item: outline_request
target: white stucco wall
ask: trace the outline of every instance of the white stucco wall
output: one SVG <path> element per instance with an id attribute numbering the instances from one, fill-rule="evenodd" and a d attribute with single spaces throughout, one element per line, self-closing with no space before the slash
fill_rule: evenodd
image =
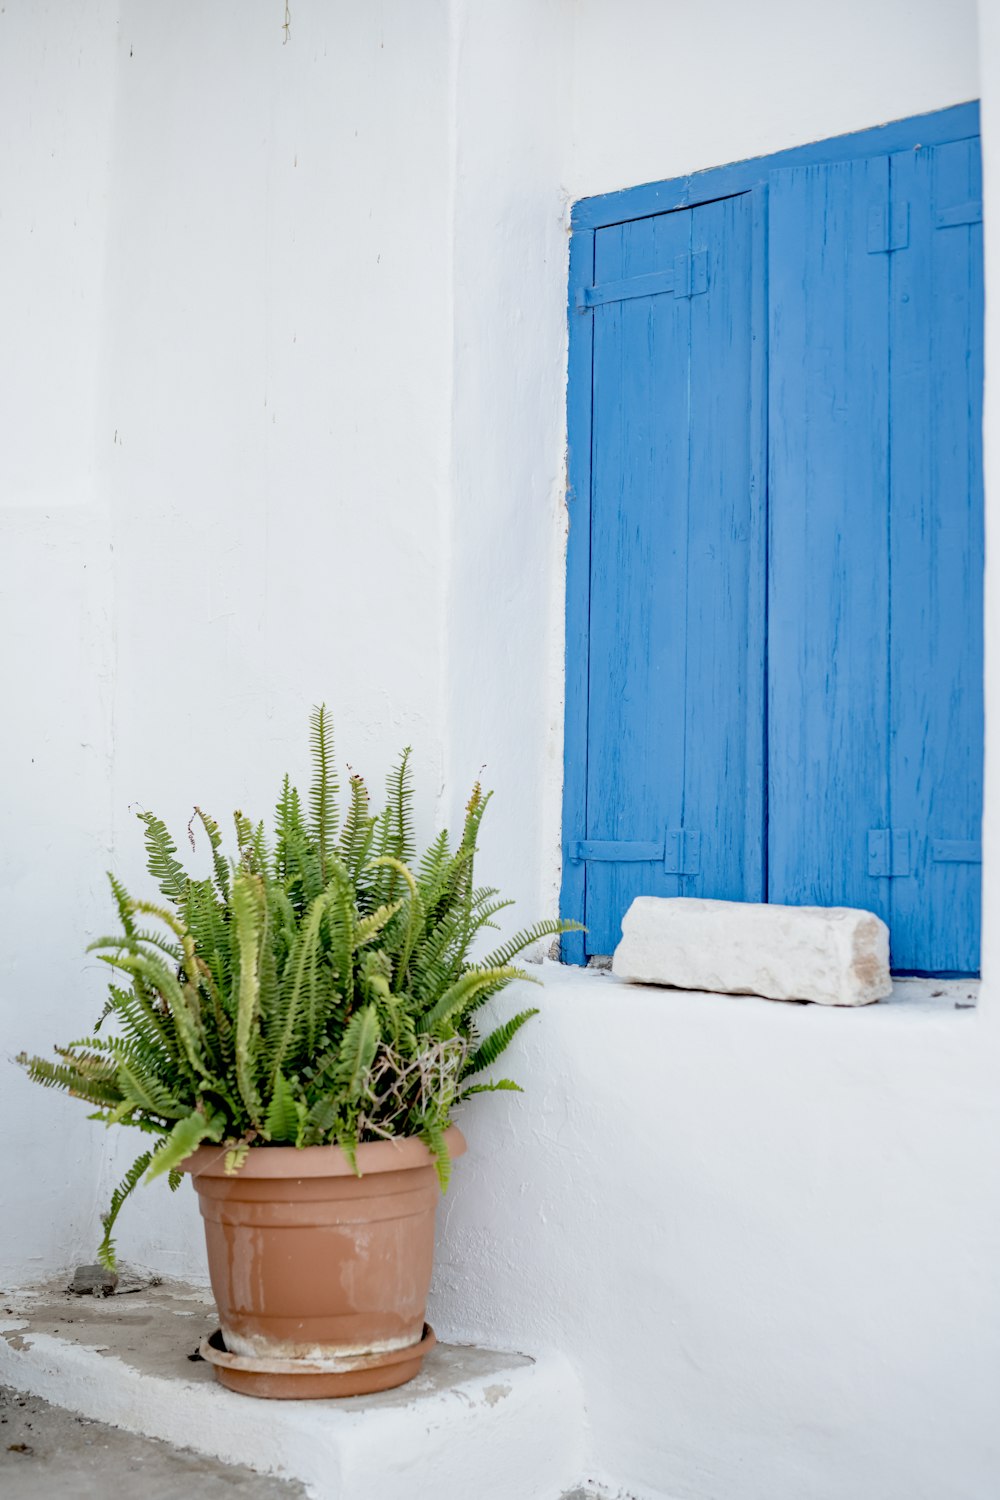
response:
<path id="1" fill-rule="evenodd" d="M 106 250 L 115 69 L 113 3 L 97 0 L 72 10 L 53 2 L 5 6 L 0 12 L 0 406 L 0 548 L 4 579 L 0 594 L 0 750 L 3 943 L 0 949 L 0 1006 L 5 1053 L 0 1080 L 0 1129 L 8 1160 L 0 1237 L 0 1276 L 27 1276 L 70 1259 L 93 1235 L 100 1137 L 71 1101 L 42 1093 L 6 1062 L 20 1047 L 46 1050 L 97 1014 L 102 986 L 82 957 L 83 937 L 101 924 L 111 828 L 111 558 L 108 504 L 99 482 L 96 419 L 104 325 L 103 281 Z"/>
<path id="2" fill-rule="evenodd" d="M 154 806 L 182 837 L 195 801 L 226 819 L 238 805 L 267 816 L 285 769 L 305 776 L 308 706 L 325 698 L 336 716 L 340 756 L 380 784 L 398 749 L 414 744 L 424 833 L 437 827 L 444 760 L 444 591 L 451 384 L 451 92 L 447 1 L 296 5 L 293 36 L 283 45 L 283 7 L 271 3 L 68 5 L 12 0 L 0 16 L 4 339 L 0 509 L 6 570 L 3 687 L 9 926 L 4 951 L 5 1050 L 44 1049 L 78 1034 L 97 1010 L 98 966 L 81 949 L 111 921 L 103 873 L 111 863 L 138 887 L 143 879 L 137 807 Z M 104 1155 L 99 1198 L 142 1140 L 116 1142 L 5 1067 L 0 1128 L 19 1143 L 7 1192 L 26 1212 L 5 1227 L 1 1265 L 12 1278 L 93 1253 L 95 1184 L 89 1158 Z M 163 1194 L 150 1193 L 121 1239 L 124 1252 L 169 1270 L 200 1263 L 197 1223 Z M 66 1143 L 61 1154 L 39 1143 L 54 1120 Z"/>
<path id="3" fill-rule="evenodd" d="M 978 97 L 976 0 L 845 0 L 833 6 L 817 0 L 768 0 L 750 6 L 738 0 L 703 0 L 698 5 L 642 0 L 576 0 L 574 29 L 572 197 L 579 197 L 662 179 L 898 119 Z"/>
<path id="4" fill-rule="evenodd" d="M 547 964 L 543 999 L 527 989 L 507 1003 L 542 1003 L 542 1013 L 503 1064 L 526 1091 L 475 1101 L 462 1124 L 470 1141 L 444 1205 L 431 1318 L 440 1335 L 565 1352 L 584 1374 L 595 1476 L 641 1500 L 845 1500 L 993 1500 L 1000 1471 L 1000 1440 L 994 1415 L 1000 1380 L 1000 1300 L 994 1271 L 1000 1249 L 1000 1100 L 981 1014 L 909 995 L 851 1012 L 739 997 L 677 994 Z"/>
<path id="5" fill-rule="evenodd" d="M 659 995 L 551 972 L 535 1036 L 527 1030 L 509 1069 L 527 1086 L 524 1097 L 490 1099 L 468 1113 L 469 1156 L 460 1164 L 442 1223 L 432 1317 L 448 1336 L 569 1349 L 587 1388 L 595 1476 L 644 1500 L 832 1500 L 874 1494 L 885 1500 L 993 1500 L 1000 1478 L 992 1415 L 1000 1388 L 1000 1303 L 993 1274 L 1000 1220 L 995 1092 L 997 1011 L 986 983 L 982 1011 L 929 1014 L 914 1009 L 828 1017 L 760 1002 Z M 978 94 L 975 9 L 934 4 L 691 6 L 581 0 L 567 32 L 571 132 L 559 176 L 567 200 L 710 166 L 957 103 Z M 480 323 L 480 355 L 501 371 L 467 441 L 488 444 L 499 420 L 530 431 L 544 341 L 525 342 L 500 314 Z M 499 696 L 524 760 L 549 731 L 522 703 L 520 684 L 547 669 L 541 633 L 532 648 L 500 663 Z M 525 203 L 507 206 L 497 239 L 531 213 Z M 524 82 L 520 109 L 542 115 L 552 96 L 539 105 Z M 530 146 L 514 180 L 532 181 L 537 156 Z M 994 904 L 987 828 L 986 932 Z M 485 539 L 493 512 L 465 521 Z M 506 86 L 527 73 L 503 57 Z M 525 277 L 548 277 L 539 253 Z M 548 600 L 539 592 L 532 613 L 541 620 Z M 549 303 L 563 291 L 550 276 Z"/>
<path id="6" fill-rule="evenodd" d="M 307 706 L 325 699 L 335 717 L 340 758 L 371 778 L 375 795 L 399 749 L 414 745 L 423 833 L 435 829 L 442 781 L 445 630 L 441 564 L 446 542 L 450 384 L 450 90 L 447 4 L 296 5 L 290 41 L 281 40 L 282 9 L 269 3 L 154 7 L 137 0 L 122 10 L 108 305 L 111 338 L 103 418 L 116 545 L 115 746 L 113 795 L 117 857 L 140 881 L 140 846 L 128 806 L 137 800 L 156 807 L 182 833 L 195 800 L 224 817 L 243 804 L 267 816 L 286 768 L 306 778 Z M 200 1229 L 191 1205 L 158 1193 L 123 1227 L 122 1252 L 179 1272 L 201 1266 Z"/>
<path id="7" fill-rule="evenodd" d="M 12 440 L 0 446 L 0 511 L 6 571 L 3 662 L 7 932 L 0 992 L 8 1053 L 76 1035 L 96 1009 L 97 979 L 80 950 L 106 920 L 101 870 L 139 871 L 135 804 L 156 806 L 182 831 L 192 805 L 267 807 L 281 770 L 302 768 L 307 705 L 323 696 L 336 708 L 344 756 L 377 779 L 405 740 L 418 747 L 424 831 L 455 816 L 479 767 L 496 791 L 481 872 L 518 898 L 520 918 L 554 909 L 558 882 L 567 204 L 574 199 L 960 102 L 977 94 L 975 15 L 970 4 L 662 4 L 649 0 L 384 0 L 376 5 L 297 0 L 286 46 L 276 3 L 45 5 L 9 0 L 0 18 L 0 243 L 5 261 L 3 395 Z M 994 1499 L 998 1461 L 987 1440 L 998 1393 L 996 1069 L 1000 1014 L 990 982 L 1000 907 L 1000 753 L 988 728 L 983 1005 L 978 1014 L 836 1014 L 625 991 L 601 979 L 557 976 L 510 1066 L 529 1088 L 524 1098 L 479 1100 L 465 1122 L 471 1148 L 446 1205 L 433 1313 L 440 1333 L 570 1352 L 588 1394 L 594 1473 L 655 1500 Z M 23 1279 L 90 1251 L 95 1202 L 118 1164 L 95 1126 L 4 1068 L 0 1124 L 11 1150 L 0 1278 Z M 124 1254 L 173 1275 L 203 1266 L 194 1203 L 157 1187 L 137 1199 L 119 1237 Z M 989 347 L 1000 364 L 999 259 L 989 221 L 990 192 L 1000 199 L 997 19 L 983 8 Z M 1000 699 L 999 618 L 988 587 L 987 708 Z M 986 452 L 990 522 L 1000 479 L 995 444 Z"/>
<path id="8" fill-rule="evenodd" d="M 566 51 L 572 12 L 565 0 L 513 0 L 494 6 L 458 0 L 452 7 L 455 93 L 453 356 L 454 386 L 448 583 L 448 820 L 457 823 L 468 784 L 480 768 L 496 799 L 484 823 L 483 862 L 492 882 L 517 899 L 518 924 L 557 911 L 560 864 L 565 504 L 566 195 L 562 189 L 570 132 L 571 82 Z"/>

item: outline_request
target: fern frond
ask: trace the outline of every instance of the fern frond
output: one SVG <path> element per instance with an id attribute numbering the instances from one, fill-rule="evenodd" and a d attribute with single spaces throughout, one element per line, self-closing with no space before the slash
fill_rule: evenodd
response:
<path id="1" fill-rule="evenodd" d="M 257 830 L 250 819 L 241 810 L 235 810 L 233 817 L 240 863 L 247 872 L 259 874 L 258 859 L 258 847 Z"/>
<path id="2" fill-rule="evenodd" d="M 185 938 L 189 935 L 188 924 L 168 909 L 155 903 L 137 899 L 130 902 L 134 913 L 153 917 L 163 922 L 173 934 L 175 938 L 183 944 Z M 186 887 L 190 887 L 192 883 L 189 879 Z"/>
<path id="3" fill-rule="evenodd" d="M 101 1216 L 104 1233 L 102 1240 L 97 1250 L 98 1261 L 108 1270 L 114 1272 L 117 1268 L 117 1258 L 112 1232 L 116 1221 L 123 1205 L 135 1188 L 150 1164 L 155 1152 L 145 1151 L 133 1162 L 122 1181 L 113 1192 L 108 1210 Z"/>
<path id="4" fill-rule="evenodd" d="M 348 1160 L 354 1174 L 360 1177 L 357 1160 L 358 1135 L 356 1121 L 349 1117 L 338 1121 L 336 1133 L 336 1142 L 343 1151 Z"/>
<path id="5" fill-rule="evenodd" d="M 366 785 L 361 775 L 351 774 L 349 784 L 349 802 L 339 843 L 340 855 L 352 879 L 356 881 L 367 861 L 374 837 L 376 820 L 369 812 L 369 799 Z"/>
<path id="6" fill-rule="evenodd" d="M 387 781 L 387 816 L 383 832 L 384 845 L 378 849 L 379 855 L 389 855 L 408 866 L 415 858 L 415 840 L 412 808 L 413 792 L 410 764 L 412 749 L 408 746 L 403 751 L 398 764 L 389 774 Z M 393 898 L 395 890 L 390 890 L 389 900 Z"/>
<path id="7" fill-rule="evenodd" d="M 99 1041 L 89 1038 L 72 1042 L 65 1047 L 55 1047 L 55 1052 L 84 1077 L 102 1082 L 115 1084 L 118 1066 L 117 1054 L 121 1044 L 116 1041 Z"/>
<path id="8" fill-rule="evenodd" d="M 380 1039 L 380 1031 L 376 1007 L 372 1004 L 368 1004 L 354 1014 L 346 1027 L 333 1072 L 333 1082 L 341 1096 L 351 1102 L 355 1102 L 362 1094 Z"/>
<path id="9" fill-rule="evenodd" d="M 274 1087 L 265 1122 L 265 1134 L 273 1141 L 279 1143 L 292 1143 L 297 1139 L 300 1123 L 300 1115 L 294 1093 L 281 1071 L 276 1074 Z"/>
<path id="10" fill-rule="evenodd" d="M 445 1127 L 439 1120 L 427 1120 L 419 1135 L 432 1155 L 442 1192 L 446 1192 L 450 1180 L 451 1160 L 445 1137 Z"/>
<path id="11" fill-rule="evenodd" d="M 183 904 L 189 877 L 177 858 L 177 848 L 163 821 L 147 810 L 137 814 L 145 827 L 144 840 L 147 853 L 147 868 L 166 899 L 179 909 Z"/>
<path id="12" fill-rule="evenodd" d="M 322 1143 L 336 1130 L 340 1121 L 341 1101 L 334 1095 L 329 1095 L 316 1101 L 308 1111 L 298 1143 L 304 1146 Z"/>
<path id="13" fill-rule="evenodd" d="M 201 822 L 209 839 L 216 884 L 220 899 L 225 903 L 229 901 L 230 885 L 230 872 L 228 863 L 221 852 L 222 836 L 218 823 L 200 807 L 195 806 L 194 814 Z"/>
<path id="14" fill-rule="evenodd" d="M 467 972 L 444 992 L 435 1004 L 419 1020 L 420 1031 L 437 1035 L 447 1035 L 456 1020 L 462 1019 L 491 995 L 514 979 L 528 980 L 529 976 L 522 971 L 508 966 L 485 969 L 478 969 Z"/>
<path id="15" fill-rule="evenodd" d="M 380 907 L 357 922 L 354 932 L 354 949 L 359 949 L 374 940 L 402 907 L 404 903 L 400 900 Z"/>
<path id="16" fill-rule="evenodd" d="M 167 1016 L 152 1003 L 140 984 L 129 990 L 110 983 L 107 1004 L 107 1013 L 113 1015 L 127 1038 L 141 1049 L 160 1052 L 175 1065 L 181 1061 L 181 1050 L 175 1036 L 171 1036 L 167 1023 Z M 100 955 L 107 963 L 111 961 L 106 955 Z"/>
<path id="17" fill-rule="evenodd" d="M 115 877 L 113 873 L 109 872 L 108 876 L 119 917 L 126 936 L 131 937 L 136 937 L 131 900 L 123 884 Z"/>
<path id="18" fill-rule="evenodd" d="M 258 1006 L 261 1026 L 266 1030 L 272 1017 L 280 1011 L 279 949 L 273 929 L 276 914 L 274 901 L 266 877 L 262 880 L 261 929 L 259 944 L 259 987 Z"/>
<path id="19" fill-rule="evenodd" d="M 395 987 L 397 991 L 404 986 L 409 962 L 424 920 L 423 904 L 414 878 L 406 863 L 392 855 L 383 855 L 370 862 L 370 867 L 388 867 L 404 880 L 409 890 L 409 900 L 407 906 L 407 919 L 403 943 L 395 964 L 396 972 Z"/>
<path id="20" fill-rule="evenodd" d="M 176 976 L 158 957 L 137 953 L 100 954 L 103 961 L 134 976 L 156 995 L 160 996 L 169 1010 L 184 1055 L 194 1074 L 211 1082 L 211 1076 L 203 1057 L 198 1018 L 189 1010 L 189 999 Z"/>
<path id="21" fill-rule="evenodd" d="M 329 864 L 335 849 L 337 826 L 337 813 L 336 800 L 339 789 L 336 779 L 332 725 L 324 703 L 313 708 L 310 718 L 310 745 L 313 770 L 313 777 L 310 789 L 311 835 L 319 854 L 322 878 L 325 882 L 329 877 Z"/>
<path id="22" fill-rule="evenodd" d="M 250 1141 L 244 1140 L 239 1142 L 226 1151 L 224 1162 L 224 1171 L 226 1176 L 233 1176 L 237 1174 L 244 1164 L 250 1149 Z"/>
<path id="23" fill-rule="evenodd" d="M 325 998 L 343 1014 L 347 1014 L 354 1004 L 354 953 L 356 946 L 357 915 L 354 884 L 338 855 L 332 855 L 329 864 L 328 902 L 325 913 L 325 923 L 328 942 L 328 972 L 330 981 Z M 307 1031 L 307 1045 L 311 1051 L 329 1018 L 324 1010 L 317 1009 L 315 1015 L 310 1014 L 311 1030 Z"/>
<path id="24" fill-rule="evenodd" d="M 163 1143 L 155 1152 L 146 1173 L 147 1182 L 180 1166 L 197 1148 L 205 1140 L 220 1141 L 225 1133 L 222 1120 L 197 1110 L 176 1122 Z"/>
<path id="25" fill-rule="evenodd" d="M 132 934 L 110 935 L 102 935 L 87 945 L 86 951 L 119 947 L 124 950 L 142 951 L 144 946 L 154 947 L 171 959 L 176 966 L 182 962 L 182 951 L 180 946 L 152 930 L 135 929 Z"/>
<path id="26" fill-rule="evenodd" d="M 516 1034 L 526 1022 L 539 1013 L 538 1008 L 534 1007 L 520 1012 L 488 1034 L 469 1057 L 463 1070 L 462 1076 L 466 1077 L 482 1071 L 493 1064 L 506 1049 Z"/>
<path id="27" fill-rule="evenodd" d="M 522 1087 L 508 1077 L 493 1082 L 473 1084 L 462 1090 L 457 1097 L 456 1103 L 463 1102 L 473 1095 L 501 1091 L 508 1091 L 523 1092 Z"/>
<path id="28" fill-rule="evenodd" d="M 160 1082 L 143 1069 L 137 1060 L 123 1061 L 118 1064 L 118 1089 L 123 1100 L 136 1107 L 167 1120 L 182 1119 L 190 1111 L 184 1105 L 180 1104 Z"/>
<path id="29" fill-rule="evenodd" d="M 261 1126 L 262 1105 L 254 1074 L 253 1064 L 259 1014 L 259 980 L 260 904 L 261 887 L 259 878 L 241 869 L 234 878 L 232 890 L 233 923 L 239 966 L 236 1030 L 235 1068 L 238 1090 L 253 1124 L 257 1129 Z"/>
<path id="30" fill-rule="evenodd" d="M 22 1051 L 14 1060 L 25 1068 L 31 1080 L 45 1087 L 60 1089 L 74 1096 L 99 1105 L 117 1106 L 121 1101 L 121 1094 L 116 1085 L 99 1078 L 91 1078 L 74 1066 L 71 1062 L 55 1063 L 40 1057 L 32 1057 Z"/>
<path id="31" fill-rule="evenodd" d="M 417 874 L 418 882 L 424 892 L 434 883 L 450 857 L 448 833 L 447 829 L 442 829 L 425 851 L 418 864 Z"/>
<path id="32" fill-rule="evenodd" d="M 555 919 L 547 919 L 521 930 L 497 949 L 482 960 L 482 967 L 497 967 L 509 964 L 514 957 L 545 937 L 557 936 L 563 933 L 584 930 L 582 924 L 574 921 L 563 921 Z"/>
<path id="33" fill-rule="evenodd" d="M 284 1002 L 283 1017 L 274 1056 L 274 1066 L 280 1066 L 300 1021 L 307 1040 L 307 1051 L 312 1052 L 318 1031 L 317 1023 L 320 1011 L 319 988 L 320 984 L 319 971 L 320 941 L 323 919 L 332 899 L 330 891 L 325 891 L 311 903 L 294 953 L 289 962 L 290 987 Z"/>
<path id="34" fill-rule="evenodd" d="M 286 773 L 275 813 L 275 834 L 274 867 L 276 878 L 286 882 L 292 877 L 294 852 L 308 838 L 302 816 L 299 794 Z"/>

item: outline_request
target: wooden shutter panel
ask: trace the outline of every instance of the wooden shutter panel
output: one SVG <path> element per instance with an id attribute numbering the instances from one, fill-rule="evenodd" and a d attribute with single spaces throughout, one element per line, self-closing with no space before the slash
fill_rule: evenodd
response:
<path id="1" fill-rule="evenodd" d="M 621 917 L 637 894 L 698 894 L 758 900 L 762 894 L 763 558 L 760 487 L 753 487 L 752 338 L 752 202 L 747 195 L 597 231 L 594 284 L 576 289 L 575 306 L 594 320 L 589 679 L 586 830 L 567 841 L 566 857 L 586 864 L 587 952 L 611 952 L 619 940 Z"/>
<path id="2" fill-rule="evenodd" d="M 982 491 L 980 445 L 983 312 L 977 141 L 771 175 L 769 229 L 770 261 L 769 900 L 859 905 L 878 911 L 891 926 L 893 967 L 926 972 L 970 972 L 978 969 L 982 722 Z"/>
<path id="3" fill-rule="evenodd" d="M 983 718 L 982 677 L 983 523 L 981 441 L 983 306 L 979 142 L 972 140 L 891 157 L 891 194 L 896 215 L 908 215 L 908 246 L 890 257 L 891 431 L 889 524 L 891 540 L 890 648 L 891 713 L 889 759 L 892 824 L 910 835 L 911 874 L 886 882 L 894 966 L 903 970 L 974 973 L 979 967 L 980 887 L 979 844 L 981 815 Z"/>

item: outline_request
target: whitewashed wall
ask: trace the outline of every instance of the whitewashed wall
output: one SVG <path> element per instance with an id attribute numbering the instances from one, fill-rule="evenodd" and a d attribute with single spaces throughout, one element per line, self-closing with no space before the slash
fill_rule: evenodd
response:
<path id="1" fill-rule="evenodd" d="M 817 0 L 764 0 L 752 5 L 736 0 L 704 0 L 696 5 L 645 0 L 575 0 L 573 78 L 574 151 L 570 186 L 574 199 L 767 153 L 979 97 L 975 0 L 845 0 L 833 6 Z"/>
<path id="2" fill-rule="evenodd" d="M 980 1014 L 906 1000 L 852 1011 L 631 987 L 594 972 L 574 976 L 552 965 L 542 1000 L 526 988 L 507 1004 L 541 1003 L 542 1015 L 521 1033 L 504 1066 L 526 1092 L 477 1100 L 463 1122 L 471 1149 L 456 1165 L 441 1224 L 431 1319 L 440 1336 L 566 1353 L 583 1375 L 592 1440 L 592 1476 L 643 1500 L 994 1500 L 1000 1468 L 1000 1299 L 995 1268 L 1000 1250 L 1000 1115 L 995 1056 Z"/>
<path id="3" fill-rule="evenodd" d="M 4 1057 L 0 1067 L 0 1132 L 7 1160 L 0 1232 L 0 1279 L 25 1277 L 69 1260 L 93 1236 L 100 1137 L 73 1102 L 42 1093 L 6 1062 L 19 1048 L 44 1049 L 87 1026 L 100 1005 L 100 986 L 82 954 L 84 941 L 103 921 L 103 870 L 109 862 L 112 807 L 110 775 L 112 589 L 109 507 L 99 476 L 97 417 L 105 320 L 104 286 L 115 80 L 114 5 L 106 0 L 75 7 L 43 2 L 0 9 L 0 359 L 0 642 L 1 911 L 0 1004 Z"/>
<path id="4" fill-rule="evenodd" d="M 287 45 L 275 0 L 66 5 L 13 0 L 0 12 L 0 81 L 4 440 L 0 445 L 0 510 L 5 562 L 3 683 L 7 897 L 3 987 L 5 1053 L 78 1036 L 96 1011 L 97 967 L 81 949 L 111 921 L 102 872 L 111 864 L 141 884 L 140 807 L 155 807 L 182 836 L 195 801 L 226 818 L 237 805 L 267 814 L 284 770 L 305 771 L 308 706 L 325 698 L 337 718 L 341 757 L 380 782 L 399 748 L 415 745 L 424 833 L 437 827 L 444 758 L 446 534 L 451 386 L 451 74 L 446 0 L 298 4 Z M 105 1140 L 68 1101 L 53 1101 L 5 1066 L 0 1094 L 0 1128 L 19 1143 L 5 1191 L 25 1212 L 4 1222 L 0 1275 L 17 1277 L 93 1253 L 95 1208 L 136 1142 Z M 201 1263 L 191 1206 L 150 1191 L 121 1240 L 124 1252 L 168 1270 Z M 105 1156 L 99 1193 L 90 1161 Z"/>
<path id="5" fill-rule="evenodd" d="M 975 15 L 970 4 L 681 0 L 294 1 L 287 45 L 278 0 L 61 5 L 9 0 L 0 16 L 0 226 L 4 342 L 0 512 L 6 569 L 3 663 L 6 876 L 2 986 L 5 1050 L 42 1046 L 82 1030 L 98 989 L 80 948 L 107 921 L 99 871 L 139 869 L 135 805 L 154 805 L 181 829 L 196 798 L 217 811 L 269 803 L 279 772 L 302 767 L 305 711 L 320 696 L 336 707 L 345 757 L 378 778 L 404 740 L 419 747 L 423 830 L 455 817 L 478 768 L 497 789 L 483 871 L 518 898 L 523 918 L 554 908 L 558 880 L 567 206 L 571 200 L 959 102 L 978 94 Z M 594 1473 L 655 1500 L 843 1500 L 993 1500 L 998 1461 L 988 1442 L 1000 1339 L 995 1084 L 1000 1012 L 989 991 L 1000 902 L 1000 753 L 989 733 L 986 831 L 986 999 L 979 1015 L 822 1015 L 735 1001 L 670 1000 L 562 977 L 513 1064 L 530 1091 L 522 1098 L 480 1101 L 444 1219 L 433 1316 L 442 1334 L 569 1350 L 589 1396 Z M 4 1068 L 0 1120 L 9 1152 L 0 1279 L 65 1266 L 90 1247 L 95 1202 L 117 1164 L 70 1103 L 42 1095 Z M 120 1236 L 124 1253 L 168 1273 L 200 1273 L 199 1227 L 187 1193 L 171 1201 L 158 1186 L 139 1199 Z M 1000 35 L 983 7 L 986 192 L 998 196 Z M 1000 361 L 1000 259 L 987 221 L 989 345 Z M 989 619 L 987 706 L 1000 699 L 996 606 Z M 1000 471 L 987 450 L 990 520 Z"/>
<path id="6" fill-rule="evenodd" d="M 903 1500 L 993 1500 L 1000 1466 L 992 1416 L 1000 1391 L 1000 1300 L 994 1270 L 1000 1232 L 996 1025 L 988 984 L 982 1012 L 823 1014 L 759 1002 L 669 997 L 551 973 L 541 1018 L 509 1064 L 528 1092 L 469 1110 L 470 1153 L 458 1167 L 443 1219 L 432 1318 L 447 1336 L 567 1350 L 585 1376 L 596 1478 L 644 1500 L 843 1500 L 845 1494 Z M 555 96 L 570 101 L 558 183 L 569 200 L 873 125 L 977 97 L 976 18 L 972 5 L 665 5 L 647 0 L 579 0 L 553 49 L 552 13 L 506 49 L 484 21 L 503 89 L 519 92 L 518 131 L 529 121 L 523 163 L 506 161 L 500 182 L 524 185 L 520 201 L 480 185 L 469 204 L 505 205 L 492 230 L 494 244 L 531 223 L 536 253 L 521 275 L 517 302 L 561 303 L 565 271 L 546 264 L 544 218 L 530 200 Z M 495 271 L 487 253 L 487 282 L 469 313 L 479 336 L 471 364 L 490 362 L 491 392 L 465 420 L 456 404 L 456 450 L 492 453 L 496 431 L 533 432 L 531 392 L 557 377 L 543 333 L 526 342 L 505 312 L 486 313 Z M 521 760 L 557 741 L 523 690 L 550 669 L 541 628 L 531 649 L 495 658 L 490 678 Z M 538 564 L 534 556 L 504 591 L 503 627 L 514 631 L 527 608 L 541 627 L 553 595 L 520 592 Z M 467 533 L 485 546 L 498 513 L 520 526 L 518 501 L 499 496 L 483 514 L 463 513 Z M 543 493 L 537 496 L 532 544 L 551 538 Z M 551 86 L 539 96 L 530 85 L 543 50 Z M 520 820 L 494 856 L 513 867 Z M 997 906 L 987 863 L 986 929 Z M 496 79 L 481 84 L 485 108 L 498 103 Z M 499 136 L 512 149 L 501 109 Z"/>
<path id="7" fill-rule="evenodd" d="M 450 138 L 448 12 L 445 2 L 295 5 L 290 40 L 282 42 L 283 6 L 266 1 L 160 6 L 127 0 L 121 16 L 107 307 L 110 335 L 101 421 L 115 540 L 115 847 L 118 860 L 138 882 L 140 847 L 130 805 L 152 805 L 182 832 L 196 800 L 221 818 L 244 804 L 267 816 L 285 769 L 305 773 L 308 705 L 325 698 L 334 713 L 340 757 L 373 778 L 376 791 L 398 749 L 415 746 L 425 833 L 435 827 L 443 764 L 444 625 L 441 557 L 445 550 L 450 386 Z M 122 1231 L 122 1252 L 179 1272 L 202 1263 L 192 1205 L 153 1193 Z"/>
<path id="8" fill-rule="evenodd" d="M 565 406 L 567 198 L 562 186 L 570 133 L 571 83 L 566 54 L 572 9 L 564 0 L 509 0 L 493 6 L 458 0 L 452 5 L 455 96 L 452 472 L 448 582 L 448 817 L 456 822 L 466 785 L 485 761 L 484 779 L 497 795 L 483 827 L 484 864 L 493 882 L 518 899 L 518 923 L 557 912 L 561 839 Z"/>

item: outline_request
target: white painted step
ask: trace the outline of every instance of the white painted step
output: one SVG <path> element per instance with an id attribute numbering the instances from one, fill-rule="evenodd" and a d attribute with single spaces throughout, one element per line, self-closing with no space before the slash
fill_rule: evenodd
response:
<path id="1" fill-rule="evenodd" d="M 91 1418 L 267 1473 L 301 1480 L 315 1500 L 486 1500 L 558 1500 L 579 1481 L 584 1469 L 584 1411 L 579 1385 L 570 1364 L 558 1354 L 532 1358 L 471 1347 L 439 1345 L 428 1357 L 420 1377 L 395 1391 L 338 1401 L 265 1401 L 228 1392 L 215 1383 L 208 1365 L 188 1358 L 217 1321 L 210 1297 L 205 1290 L 174 1282 L 107 1299 L 67 1296 L 60 1282 L 4 1295 L 0 1315 L 0 1381 Z"/>

